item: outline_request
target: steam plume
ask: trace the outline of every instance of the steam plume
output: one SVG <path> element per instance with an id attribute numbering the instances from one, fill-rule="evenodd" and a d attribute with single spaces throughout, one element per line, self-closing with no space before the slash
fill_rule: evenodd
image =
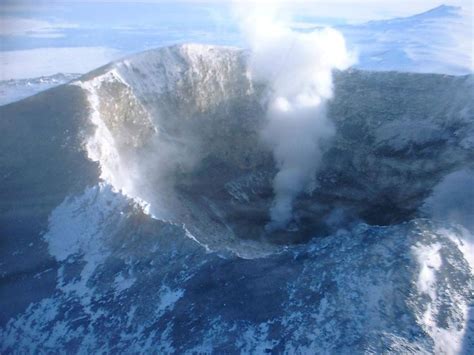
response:
<path id="1" fill-rule="evenodd" d="M 262 139 L 271 147 L 278 170 L 273 182 L 274 200 L 270 213 L 271 223 L 267 226 L 270 230 L 284 228 L 291 221 L 294 201 L 299 194 L 314 187 L 315 177 L 322 155 L 322 143 L 334 134 L 334 127 L 327 119 L 325 111 L 325 102 L 332 97 L 332 69 L 346 69 L 351 63 L 343 36 L 335 30 L 327 28 L 310 32 L 296 32 L 283 22 L 276 20 L 275 11 L 257 11 L 241 19 L 242 28 L 251 50 L 249 61 L 250 72 L 254 80 L 266 82 L 269 88 L 267 118 L 266 124 L 262 132 Z"/>

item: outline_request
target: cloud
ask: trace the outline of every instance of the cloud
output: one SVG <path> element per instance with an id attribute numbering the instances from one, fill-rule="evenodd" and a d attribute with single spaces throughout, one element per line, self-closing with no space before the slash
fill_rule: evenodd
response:
<path id="1" fill-rule="evenodd" d="M 80 27 L 76 24 L 61 22 L 51 22 L 35 19 L 12 17 L 0 17 L 0 36 L 24 36 L 38 38 L 55 38 L 64 37 L 63 30 Z"/>
<path id="2" fill-rule="evenodd" d="M 439 184 L 435 186 L 431 195 L 424 203 L 423 210 L 427 212 L 437 219 L 460 224 L 474 233 L 474 170 L 466 168 L 466 169 L 454 172 L 446 176 Z"/>

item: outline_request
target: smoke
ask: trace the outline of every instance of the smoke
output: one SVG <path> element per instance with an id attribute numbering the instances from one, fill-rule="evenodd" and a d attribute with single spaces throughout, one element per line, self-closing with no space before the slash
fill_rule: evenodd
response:
<path id="1" fill-rule="evenodd" d="M 462 225 L 474 234 L 474 170 L 470 169 L 459 170 L 446 176 L 439 184 L 435 186 L 431 195 L 425 202 L 422 209 L 438 220 L 442 220 Z"/>
<path id="2" fill-rule="evenodd" d="M 328 28 L 307 32 L 298 32 L 290 28 L 289 19 L 283 20 L 280 14 L 286 14 L 281 7 L 259 7 L 246 16 L 242 8 L 237 8 L 241 29 L 251 50 L 249 58 L 249 71 L 254 80 L 266 83 L 269 89 L 267 100 L 267 119 L 261 133 L 263 141 L 271 148 L 278 171 L 273 181 L 274 199 L 270 213 L 271 221 L 267 227 L 271 230 L 285 228 L 292 219 L 293 202 L 304 190 L 311 191 L 315 184 L 315 176 L 321 161 L 324 142 L 334 135 L 334 128 L 326 115 L 326 103 L 333 95 L 332 72 L 335 68 L 341 70 L 348 68 L 352 61 L 346 49 L 344 38 L 338 31 Z"/>
<path id="3" fill-rule="evenodd" d="M 425 201 L 421 208 L 422 212 L 426 213 L 437 220 L 455 224 L 466 228 L 461 230 L 461 238 L 453 237 L 446 229 L 443 233 L 448 233 L 461 251 L 472 269 L 474 271 L 474 169 L 470 168 L 466 168 L 451 173 L 445 176 L 433 189 L 432 193 Z"/>

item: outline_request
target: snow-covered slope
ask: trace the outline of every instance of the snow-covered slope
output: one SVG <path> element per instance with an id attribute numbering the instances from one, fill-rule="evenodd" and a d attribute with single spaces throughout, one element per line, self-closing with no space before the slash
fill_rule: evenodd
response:
<path id="1" fill-rule="evenodd" d="M 49 232 L 43 237 L 49 243 L 51 254 L 58 260 L 57 285 L 53 293 L 34 303 L 7 323 L 1 331 L 3 351 L 35 352 L 39 351 L 93 352 L 224 353 L 335 353 L 364 352 L 469 354 L 472 349 L 472 272 L 461 251 L 464 242 L 462 231 L 453 228 L 445 229 L 424 219 L 389 227 L 377 227 L 360 224 L 355 228 L 262 258 L 247 260 L 208 252 L 186 236 L 185 229 L 145 217 L 126 207 L 122 198 L 98 187 L 61 204 L 51 216 Z M 42 279 L 41 271 L 31 275 Z"/>
<path id="2" fill-rule="evenodd" d="M 259 129 L 264 118 L 265 83 L 254 82 L 246 71 L 246 54 L 236 49 L 193 45 L 182 45 L 151 51 L 102 67 L 72 83 L 0 108 L 0 130 L 5 133 L 0 143 L 0 209 L 1 261 L 0 348 L 2 352 L 29 352 L 286 353 L 473 353 L 473 236 L 457 212 L 469 212 L 459 203 L 445 203 L 447 196 L 456 196 L 468 206 L 463 190 L 474 180 L 472 76 L 367 72 L 355 70 L 335 73 L 334 94 L 327 111 L 338 132 L 327 145 L 314 191 L 302 195 L 295 203 L 295 221 L 289 230 L 271 234 L 264 232 L 272 199 L 271 180 L 275 173 L 271 152 L 260 142 Z"/>
<path id="3" fill-rule="evenodd" d="M 369 70 L 392 70 L 408 72 L 433 73 L 439 73 L 460 75 L 474 72 L 474 39 L 473 16 L 471 10 L 450 6 L 442 5 L 427 12 L 414 16 L 389 20 L 373 21 L 361 25 L 343 26 L 337 28 L 342 31 L 349 45 L 358 52 L 359 58 L 358 68 Z"/>

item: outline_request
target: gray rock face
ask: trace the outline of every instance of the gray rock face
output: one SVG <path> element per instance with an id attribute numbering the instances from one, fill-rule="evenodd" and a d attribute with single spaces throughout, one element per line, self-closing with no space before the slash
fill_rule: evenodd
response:
<path id="1" fill-rule="evenodd" d="M 326 109 L 337 130 L 333 139 L 327 142 L 315 189 L 298 197 L 292 229 L 268 235 L 264 230 L 273 196 L 271 185 L 275 170 L 271 152 L 261 141 L 259 133 L 265 118 L 265 84 L 252 81 L 245 68 L 245 53 L 229 48 L 186 45 L 146 52 L 96 70 L 71 85 L 58 87 L 17 103 L 0 107 L 0 128 L 5 138 L 0 143 L 0 196 L 1 276 L 0 335 L 2 352 L 108 352 L 343 353 L 354 352 L 471 353 L 473 349 L 473 312 L 472 235 L 461 227 L 426 219 L 419 208 L 435 187 L 448 173 L 474 167 L 473 77 L 351 71 L 334 74 L 335 95 Z"/>

